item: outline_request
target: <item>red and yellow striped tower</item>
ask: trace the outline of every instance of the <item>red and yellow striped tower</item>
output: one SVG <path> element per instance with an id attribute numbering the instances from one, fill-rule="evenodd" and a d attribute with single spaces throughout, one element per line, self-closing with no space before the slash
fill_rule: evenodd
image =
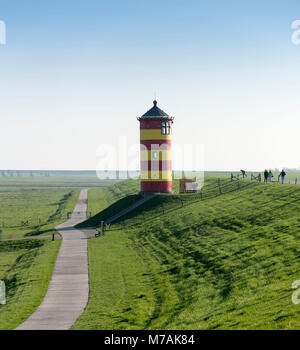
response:
<path id="1" fill-rule="evenodd" d="M 140 123 L 140 144 L 141 150 L 140 154 L 141 162 L 141 192 L 172 192 L 172 165 L 171 142 L 173 118 L 157 107 L 157 101 L 153 101 L 154 106 L 141 117 L 138 119 Z"/>

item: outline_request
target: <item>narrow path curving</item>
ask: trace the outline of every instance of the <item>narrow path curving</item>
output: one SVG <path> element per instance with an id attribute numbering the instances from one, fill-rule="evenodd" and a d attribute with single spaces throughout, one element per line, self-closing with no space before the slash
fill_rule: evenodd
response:
<path id="1" fill-rule="evenodd" d="M 83 311 L 88 301 L 89 288 L 88 277 L 88 265 L 87 240 L 84 233 L 74 228 L 76 224 L 86 219 L 88 190 L 84 189 L 80 193 L 77 203 L 70 220 L 56 227 L 63 239 L 58 256 L 50 283 L 45 297 L 43 301 L 36 311 L 23 323 L 16 330 L 64 330 L 68 329 L 72 326 Z"/>

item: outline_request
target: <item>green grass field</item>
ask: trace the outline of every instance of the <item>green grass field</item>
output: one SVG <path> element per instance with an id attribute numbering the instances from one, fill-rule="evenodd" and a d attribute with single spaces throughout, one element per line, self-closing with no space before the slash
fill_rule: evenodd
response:
<path id="1" fill-rule="evenodd" d="M 100 186 L 107 186 L 117 181 L 103 180 L 99 181 L 95 175 L 78 173 L 55 174 L 51 173 L 51 176 L 43 176 L 36 173 L 32 176 L 21 172 L 19 176 L 0 176 L 0 227 L 3 231 L 0 235 L 1 239 L 29 238 L 25 240 L 0 241 L 0 280 L 5 281 L 7 293 L 6 305 L 0 305 L 0 329 L 6 330 L 15 328 L 32 314 L 41 303 L 47 290 L 61 242 L 57 239 L 53 242 L 48 239 L 29 239 L 33 236 L 50 235 L 54 230 L 55 226 L 62 222 L 66 221 L 67 213 L 73 211 L 81 188 Z"/>
<path id="2" fill-rule="evenodd" d="M 300 215 L 300 187 L 293 185 L 268 184 L 246 181 L 229 181 L 230 172 L 206 174 L 204 189 L 198 194 L 178 195 L 178 181 L 174 180 L 174 194 L 158 196 L 114 223 L 104 237 L 88 240 L 89 256 L 90 296 L 87 308 L 72 329 L 300 329 L 300 322 L 298 317 L 299 307 L 291 302 L 293 280 L 300 279 Z M 138 198 L 139 180 L 128 180 L 119 182 L 103 181 L 96 189 L 95 177 L 80 176 L 70 181 L 70 175 L 53 176 L 41 178 L 35 183 L 29 175 L 22 186 L 13 178 L 0 179 L 0 226 L 3 230 L 2 238 L 26 237 L 51 234 L 55 226 L 64 220 L 66 213 L 73 210 L 81 187 L 90 187 L 88 209 L 95 215 L 80 226 L 93 226 L 122 209 Z M 0 242 L 0 280 L 4 279 L 8 287 L 7 304 L 0 307 L 0 329 L 13 329 L 35 310 L 45 295 L 61 241 L 33 240 Z"/>
<path id="3" fill-rule="evenodd" d="M 46 293 L 61 242 L 62 241 L 52 241 L 48 239 L 34 240 L 28 240 L 0 242 L 0 280 L 4 281 L 6 285 L 6 305 L 0 305 L 0 330 L 9 330 L 15 328 L 29 317 L 41 303 Z"/>
<path id="4" fill-rule="evenodd" d="M 75 206 L 81 188 L 92 188 L 99 187 L 99 190 L 117 182 L 114 180 L 99 180 L 96 175 L 84 172 L 50 172 L 50 176 L 42 176 L 37 172 L 33 172 L 33 176 L 23 172 L 19 172 L 20 176 L 0 175 L 0 228 L 3 232 L 0 235 L 1 239 L 9 239 L 21 237 L 26 237 L 42 235 L 51 235 L 54 231 L 55 227 L 66 220 L 68 212 L 72 212 Z M 97 208 L 93 208 L 93 212 L 96 213 Z"/>
<path id="5" fill-rule="evenodd" d="M 56 225 L 66 220 L 67 212 L 73 211 L 80 191 L 77 189 L 47 188 L 34 188 L 0 187 L 0 227 L 3 231 L 1 235 L 3 239 L 8 239 L 26 236 L 48 235 L 53 233 Z"/>
<path id="6" fill-rule="evenodd" d="M 300 329 L 299 307 L 291 302 L 293 280 L 300 279 L 300 215 L 300 187 L 293 185 L 267 184 L 246 181 L 238 188 L 236 182 L 226 185 L 226 180 L 221 180 L 223 192 L 219 193 L 215 178 L 207 178 L 201 201 L 200 195 L 160 195 L 120 220 L 104 236 L 89 241 L 90 291 L 90 299 L 86 310 L 74 325 L 74 329 Z M 116 189 L 106 191 L 90 190 L 89 206 L 102 210 L 113 201 L 111 195 Z M 118 190 L 127 189 L 135 187 L 126 182 L 117 184 Z"/>
<path id="7" fill-rule="evenodd" d="M 32 177 L 27 173 L 19 172 L 19 176 L 12 172 L 13 176 L 8 174 L 4 176 L 0 174 L 0 186 L 10 187 L 14 187 L 47 188 L 89 188 L 100 187 L 110 185 L 116 183 L 116 180 L 112 180 L 100 179 L 96 176 L 95 172 L 84 172 L 76 171 L 78 172 L 65 171 L 49 172 L 49 176 L 44 176 L 36 171 L 32 173 Z"/>

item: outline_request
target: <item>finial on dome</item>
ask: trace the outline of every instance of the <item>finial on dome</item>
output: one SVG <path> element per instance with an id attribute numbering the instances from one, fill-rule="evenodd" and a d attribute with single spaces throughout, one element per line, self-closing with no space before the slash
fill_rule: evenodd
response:
<path id="1" fill-rule="evenodd" d="M 155 107 L 157 104 L 157 100 L 154 100 L 153 103 Z"/>

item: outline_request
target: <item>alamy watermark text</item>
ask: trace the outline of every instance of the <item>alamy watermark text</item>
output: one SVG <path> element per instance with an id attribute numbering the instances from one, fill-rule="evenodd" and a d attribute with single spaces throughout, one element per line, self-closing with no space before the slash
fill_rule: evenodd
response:
<path id="1" fill-rule="evenodd" d="M 2 305 L 6 304 L 6 289 L 4 281 L 0 280 L 0 305 Z"/>
<path id="2" fill-rule="evenodd" d="M 292 33 L 291 40 L 294 45 L 299 45 L 300 43 L 300 20 L 294 20 L 292 23 L 291 28 L 294 29 L 294 32 Z"/>
<path id="3" fill-rule="evenodd" d="M 0 45 L 6 45 L 6 23 L 4 21 L 0 20 Z"/>

